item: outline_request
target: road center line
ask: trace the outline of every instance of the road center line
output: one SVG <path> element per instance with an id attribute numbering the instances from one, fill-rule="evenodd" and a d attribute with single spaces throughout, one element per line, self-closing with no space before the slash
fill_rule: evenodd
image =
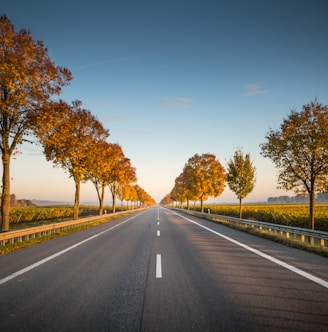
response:
<path id="1" fill-rule="evenodd" d="M 156 278 L 162 278 L 162 269 L 161 258 L 161 254 L 157 254 L 156 257 Z"/>
<path id="2" fill-rule="evenodd" d="M 160 230 L 157 230 L 157 235 L 159 238 L 160 234 Z"/>
<path id="3" fill-rule="evenodd" d="M 16 272 L 15 272 L 8 276 L 1 279 L 0 280 L 0 285 L 1 285 L 27 272 L 53 259 L 79 246 L 104 234 L 124 224 L 140 215 L 141 214 L 138 214 L 106 230 L 92 236 L 71 246 L 56 253 L 43 259 Z"/>
<path id="4" fill-rule="evenodd" d="M 285 268 L 310 280 L 328 289 L 328 282 L 309 273 L 280 260 L 273 257 L 260 251 L 240 242 L 213 230 L 186 217 L 175 212 L 171 211 L 175 214 L 188 221 L 198 226 L 231 242 L 251 252 Z"/>

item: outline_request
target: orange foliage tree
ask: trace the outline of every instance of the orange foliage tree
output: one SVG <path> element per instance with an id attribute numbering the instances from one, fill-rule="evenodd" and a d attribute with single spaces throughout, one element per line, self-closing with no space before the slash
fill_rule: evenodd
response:
<path id="1" fill-rule="evenodd" d="M 44 153 L 48 161 L 52 160 L 55 166 L 59 166 L 66 170 L 74 180 L 75 184 L 74 219 L 78 219 L 80 196 L 80 184 L 82 180 L 88 173 L 88 171 L 95 160 L 95 149 L 99 146 L 99 142 L 104 141 L 109 135 L 109 133 L 89 110 L 83 109 L 81 101 L 75 101 L 70 105 L 61 100 L 58 102 L 51 102 L 38 117 L 38 121 L 44 120 L 44 124 L 41 128 L 36 128 L 35 132 L 44 149 Z"/>
<path id="2" fill-rule="evenodd" d="M 49 100 L 51 96 L 55 94 L 59 95 L 62 87 L 68 84 L 72 77 L 69 70 L 56 66 L 49 56 L 47 50 L 41 41 L 34 41 L 31 36 L 30 32 L 24 29 L 16 33 L 14 27 L 6 16 L 0 16 L 0 148 L 2 156 L 3 173 L 2 184 L 1 207 L 2 222 L 1 231 L 9 231 L 10 195 L 10 160 L 20 144 L 27 141 L 26 137 L 30 132 L 33 115 L 39 111 L 41 106 Z"/>
<path id="3" fill-rule="evenodd" d="M 109 143 L 105 141 L 101 141 L 96 145 L 94 152 L 94 158 L 93 162 L 88 165 L 88 171 L 83 180 L 90 180 L 94 185 L 96 189 L 99 202 L 99 215 L 102 215 L 104 205 L 105 189 L 113 180 L 112 176 L 115 170 L 118 166 L 119 160 L 124 157 L 124 155 L 120 145 L 116 144 Z"/>
<path id="4" fill-rule="evenodd" d="M 120 189 L 123 185 L 130 184 L 136 181 L 136 175 L 135 168 L 132 167 L 130 159 L 125 157 L 122 149 L 117 155 L 114 162 L 113 166 L 108 173 L 108 185 L 110 189 L 112 197 L 112 209 L 114 214 L 116 210 L 116 200 L 118 197 Z"/>
<path id="5" fill-rule="evenodd" d="M 224 190 L 226 175 L 223 167 L 214 154 L 206 153 L 201 155 L 196 154 L 188 160 L 184 168 L 183 176 L 180 182 L 180 187 L 185 189 L 184 195 L 200 200 L 201 204 L 201 210 L 203 213 L 204 207 L 204 201 L 208 199 L 209 196 L 218 197 Z"/>

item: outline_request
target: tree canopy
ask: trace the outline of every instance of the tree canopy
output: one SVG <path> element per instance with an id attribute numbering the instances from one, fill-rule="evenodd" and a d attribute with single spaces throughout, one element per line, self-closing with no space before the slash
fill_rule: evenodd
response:
<path id="1" fill-rule="evenodd" d="M 59 95 L 63 86 L 66 86 L 72 78 L 70 71 L 68 69 L 56 66 L 49 56 L 47 49 L 41 41 L 34 41 L 29 31 L 23 29 L 18 32 L 15 31 L 14 27 L 6 16 L 0 16 L 0 148 L 2 156 L 3 172 L 1 203 L 2 227 L 2 231 L 9 231 L 10 193 L 10 161 L 11 157 L 20 144 L 26 141 L 26 135 L 30 133 L 32 115 L 39 111 L 42 106 L 47 103 L 51 96 L 55 94 Z"/>
<path id="2" fill-rule="evenodd" d="M 242 200 L 251 192 L 252 192 L 255 186 L 255 169 L 250 158 L 250 154 L 244 155 L 241 149 L 237 149 L 233 157 L 229 160 L 227 168 L 227 182 L 230 188 L 236 195 L 239 201 L 239 217 L 242 218 Z"/>
<path id="3" fill-rule="evenodd" d="M 303 106 L 303 111 L 297 112 L 293 109 L 288 117 L 282 123 L 279 130 L 270 130 L 266 136 L 266 142 L 261 145 L 261 154 L 265 157 L 270 158 L 279 170 L 278 181 L 279 187 L 288 190 L 294 189 L 297 192 L 307 192 L 309 195 L 309 216 L 311 229 L 314 229 L 314 198 L 316 192 L 327 190 L 328 164 L 328 107 L 315 101 Z"/>
<path id="4" fill-rule="evenodd" d="M 197 154 L 190 158 L 185 165 L 182 173 L 176 178 L 174 187 L 171 192 L 171 198 L 176 201 L 179 201 L 181 204 L 187 200 L 189 208 L 189 200 L 201 200 L 201 210 L 203 213 L 204 207 L 203 202 L 212 196 L 215 197 L 219 196 L 224 190 L 226 175 L 223 167 L 214 154 L 206 153 L 201 155 Z"/>
<path id="5" fill-rule="evenodd" d="M 44 125 L 35 128 L 35 133 L 43 147 L 45 156 L 48 161 L 53 161 L 54 165 L 64 168 L 74 180 L 75 184 L 74 220 L 78 218 L 80 189 L 81 180 L 88 174 L 89 167 L 94 161 L 94 152 L 99 143 L 103 141 L 108 137 L 109 133 L 102 125 L 92 114 L 89 110 L 83 109 L 81 101 L 75 101 L 70 105 L 61 100 L 58 102 L 52 102 L 47 105 L 39 115 L 38 124 L 44 119 Z"/>

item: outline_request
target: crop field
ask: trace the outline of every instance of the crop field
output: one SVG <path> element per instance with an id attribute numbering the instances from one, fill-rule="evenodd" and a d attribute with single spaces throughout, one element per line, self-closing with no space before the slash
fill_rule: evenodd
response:
<path id="1" fill-rule="evenodd" d="M 310 228 L 309 217 L 309 208 L 308 204 L 251 204 L 247 205 L 243 205 L 242 211 L 243 213 L 243 219 L 255 220 L 260 221 L 279 224 L 287 225 L 295 227 Z M 328 231 L 328 204 L 315 204 L 315 229 L 317 230 Z M 239 218 L 239 205 L 204 205 L 204 212 L 208 212 L 209 208 L 211 213 Z M 200 206 L 196 206 L 195 210 L 200 211 Z"/>
<path id="2" fill-rule="evenodd" d="M 32 207 L 12 208 L 10 211 L 10 228 L 11 230 L 24 228 L 29 227 L 38 226 L 42 224 L 48 224 L 51 222 L 58 222 L 67 220 L 73 218 L 73 206 L 51 206 L 47 207 Z M 86 206 L 81 206 L 79 214 L 80 216 L 97 215 L 98 213 L 98 207 Z M 121 210 L 126 209 L 126 207 L 120 207 L 115 208 L 117 212 Z M 111 207 L 105 207 L 105 208 L 109 214 L 111 211 Z"/>

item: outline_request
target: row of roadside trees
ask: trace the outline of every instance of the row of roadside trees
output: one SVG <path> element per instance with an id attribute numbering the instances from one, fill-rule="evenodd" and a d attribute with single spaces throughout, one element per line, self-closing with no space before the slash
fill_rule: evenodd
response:
<path id="1" fill-rule="evenodd" d="M 236 195 L 239 201 L 239 213 L 242 218 L 242 200 L 254 189 L 255 183 L 255 167 L 250 158 L 250 154 L 243 154 L 242 149 L 237 149 L 233 157 L 229 161 L 226 171 L 214 154 L 206 153 L 201 155 L 196 154 L 188 160 L 184 167 L 182 172 L 175 180 L 175 184 L 172 190 L 161 202 L 163 204 L 169 204 L 172 200 L 180 204 L 186 203 L 189 210 L 190 201 L 200 201 L 201 205 L 201 211 L 204 212 L 204 202 L 210 197 L 216 197 L 221 195 L 227 182 L 230 188 Z"/>
<path id="2" fill-rule="evenodd" d="M 20 145 L 26 142 L 35 142 L 41 145 L 47 160 L 64 169 L 75 182 L 74 219 L 78 218 L 80 190 L 81 181 L 90 181 L 94 184 L 99 201 L 99 214 L 103 212 L 105 188 L 109 187 L 112 195 L 114 212 L 116 199 L 131 201 L 138 201 L 142 204 L 155 204 L 154 200 L 140 187 L 136 183 L 136 172 L 118 144 L 108 144 L 109 130 L 104 128 L 101 122 L 88 110 L 82 107 L 82 102 L 78 100 L 74 101 L 70 104 L 60 99 L 56 101 L 51 97 L 60 95 L 62 88 L 68 85 L 72 79 L 72 74 L 67 68 L 57 67 L 50 57 L 47 49 L 42 42 L 33 40 L 30 32 L 24 29 L 16 32 L 14 27 L 6 16 L 0 16 L 0 148 L 3 168 L 1 206 L 1 231 L 9 231 L 10 195 L 10 162 L 13 155 L 19 151 Z"/>
<path id="3" fill-rule="evenodd" d="M 283 121 L 278 130 L 271 129 L 267 132 L 264 143 L 260 144 L 261 154 L 265 157 L 271 159 L 278 170 L 278 189 L 294 190 L 296 194 L 308 197 L 309 205 L 309 228 L 314 229 L 315 201 L 315 194 L 328 194 L 328 105 L 324 105 L 315 100 L 303 106 L 302 110 L 298 112 L 293 109 Z M 240 218 L 241 216 L 241 201 L 253 190 L 255 183 L 255 168 L 251 162 L 249 154 L 243 155 L 241 151 L 237 150 L 233 158 L 229 161 L 226 173 L 214 155 L 206 154 L 201 156 L 197 155 L 189 159 L 182 172 L 176 179 L 174 188 L 161 202 L 166 205 L 173 200 L 181 204 L 186 201 L 189 207 L 189 200 L 200 201 L 203 210 L 203 201 L 211 196 L 217 197 L 222 193 L 225 181 L 227 181 L 231 190 L 237 195 L 240 203 Z"/>

